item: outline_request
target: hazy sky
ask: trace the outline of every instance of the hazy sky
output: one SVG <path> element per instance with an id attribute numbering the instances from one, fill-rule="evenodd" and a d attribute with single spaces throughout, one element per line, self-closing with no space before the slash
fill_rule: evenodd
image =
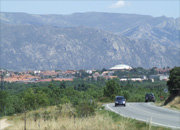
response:
<path id="1" fill-rule="evenodd" d="M 18 0 L 0 0 L 1 9 L 0 7 L 1 12 L 24 12 L 34 14 L 70 14 L 76 12 L 108 12 L 121 13 L 142 14 L 156 16 L 162 16 L 175 17 L 180 17 L 180 0 L 118 0 L 67 0 Z"/>

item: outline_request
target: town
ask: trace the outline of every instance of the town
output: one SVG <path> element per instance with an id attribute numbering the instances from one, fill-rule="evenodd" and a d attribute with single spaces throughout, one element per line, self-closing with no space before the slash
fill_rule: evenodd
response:
<path id="1" fill-rule="evenodd" d="M 77 78 L 80 78 L 86 80 L 100 80 L 105 79 L 103 80 L 113 79 L 115 78 L 123 82 L 124 81 L 138 81 L 140 82 L 149 80 L 149 81 L 153 82 L 158 80 L 163 80 L 167 81 L 169 77 L 169 73 L 171 69 L 170 67 L 162 68 L 152 67 L 154 68 L 149 69 L 145 69 L 141 67 L 134 68 L 130 66 L 122 64 L 118 65 L 116 65 L 108 69 L 103 68 L 102 70 L 94 70 L 96 69 L 90 70 L 46 70 L 24 71 L 20 72 L 10 71 L 5 69 L 1 69 L 0 73 L 1 77 L 1 81 L 9 82 L 13 82 L 32 83 L 44 82 L 57 81 L 72 81 Z"/>

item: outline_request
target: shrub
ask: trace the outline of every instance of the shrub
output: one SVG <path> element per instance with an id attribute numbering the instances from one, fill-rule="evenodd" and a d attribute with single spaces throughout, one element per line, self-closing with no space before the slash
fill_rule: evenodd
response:
<path id="1" fill-rule="evenodd" d="M 62 111 L 62 105 L 60 104 L 56 106 L 58 107 L 56 109 L 60 115 Z"/>
<path id="2" fill-rule="evenodd" d="M 45 111 L 43 114 L 44 121 L 46 121 L 50 119 L 51 119 L 50 112 Z"/>
<path id="3" fill-rule="evenodd" d="M 98 99 L 100 100 L 98 101 L 103 102 L 111 102 L 112 100 L 108 97 L 102 97 Z"/>
<path id="4" fill-rule="evenodd" d="M 130 97 L 130 95 L 128 91 L 124 91 L 123 94 L 123 95 L 126 99 L 127 101 Z"/>
<path id="5" fill-rule="evenodd" d="M 95 108 L 93 104 L 82 102 L 84 103 L 79 104 L 76 108 L 77 114 L 79 117 L 85 117 L 90 116 L 95 114 Z"/>
<path id="6" fill-rule="evenodd" d="M 37 112 L 33 114 L 33 117 L 35 122 L 41 117 L 39 113 Z"/>

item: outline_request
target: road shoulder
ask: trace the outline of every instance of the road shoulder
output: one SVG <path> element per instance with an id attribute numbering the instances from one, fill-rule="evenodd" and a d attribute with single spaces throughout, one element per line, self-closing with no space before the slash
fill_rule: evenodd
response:
<path id="1" fill-rule="evenodd" d="M 3 130 L 11 125 L 11 123 L 10 125 L 7 121 L 7 119 L 0 119 L 0 130 Z"/>

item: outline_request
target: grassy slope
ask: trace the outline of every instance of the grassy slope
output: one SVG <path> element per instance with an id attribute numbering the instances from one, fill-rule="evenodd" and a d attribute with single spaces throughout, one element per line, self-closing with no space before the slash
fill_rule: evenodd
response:
<path id="1" fill-rule="evenodd" d="M 165 105 L 164 106 L 164 101 L 160 101 L 155 103 L 157 105 L 162 107 L 169 108 L 175 110 L 180 110 L 180 96 L 176 96 L 174 99 Z"/>
<path id="2" fill-rule="evenodd" d="M 172 108 L 179 110 L 180 110 L 180 96 L 176 96 L 173 100 L 174 101 L 169 102 L 165 107 Z"/>
<path id="3" fill-rule="evenodd" d="M 35 111 L 31 111 L 27 113 L 27 129 L 38 129 L 49 130 L 53 129 L 76 130 L 115 130 L 119 129 L 122 130 L 126 129 L 127 130 L 142 130 L 146 129 L 159 130 L 163 130 L 166 128 L 152 126 L 143 122 L 137 121 L 133 119 L 126 118 L 112 112 L 101 109 L 103 108 L 98 108 L 95 115 L 94 116 L 84 117 L 75 117 L 71 114 L 73 110 L 75 112 L 69 104 L 67 105 L 63 105 L 63 107 L 61 111 L 55 106 L 40 109 Z M 24 128 L 24 114 L 20 114 L 9 117 L 8 118 L 13 125 L 6 129 L 9 130 L 23 130 Z"/>

